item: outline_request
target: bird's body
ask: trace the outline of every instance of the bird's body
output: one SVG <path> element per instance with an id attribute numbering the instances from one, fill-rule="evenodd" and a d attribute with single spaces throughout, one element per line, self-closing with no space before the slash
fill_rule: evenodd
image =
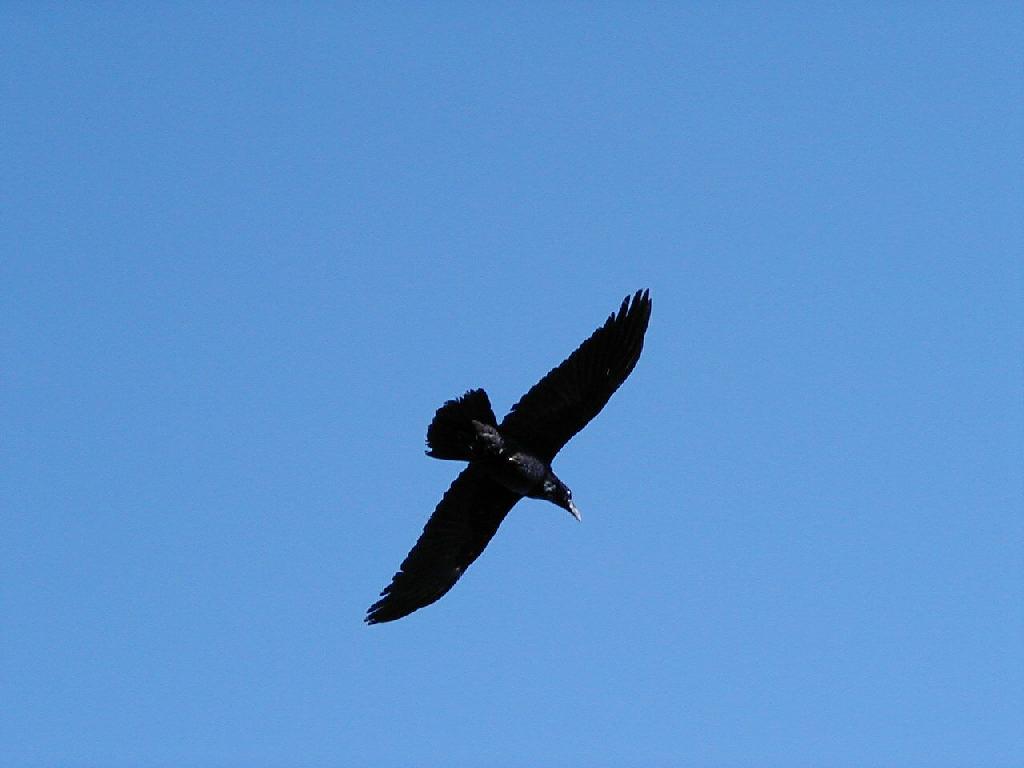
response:
<path id="1" fill-rule="evenodd" d="M 488 476 L 506 489 L 522 496 L 555 501 L 551 489 L 564 485 L 553 473 L 549 464 L 518 445 L 511 439 L 505 439 L 497 427 L 474 420 L 469 420 L 474 432 L 470 442 L 471 463 L 480 468 Z M 466 395 L 487 398 L 484 390 L 474 390 Z M 577 516 L 574 506 L 570 511 Z M 459 401 L 450 401 L 456 405 L 460 405 Z"/>
<path id="2" fill-rule="evenodd" d="M 505 445 L 504 441 L 497 452 L 475 460 L 485 470 L 490 477 L 509 490 L 524 496 L 534 495 L 550 469 L 538 458 L 511 445 Z"/>
<path id="3" fill-rule="evenodd" d="M 637 364 L 650 315 L 651 302 L 647 291 L 637 292 L 575 351 L 528 392 L 498 425 L 486 393 L 478 388 L 444 404 L 437 412 L 427 432 L 428 454 L 434 458 L 467 461 L 469 465 L 457 477 L 429 519 L 420 538 L 389 585 L 367 612 L 366 623 L 379 623 L 400 618 L 443 597 L 484 548 L 512 506 L 524 496 L 550 501 L 580 519 L 569 488 L 552 472 L 551 461 L 564 444 L 596 415 Z"/>

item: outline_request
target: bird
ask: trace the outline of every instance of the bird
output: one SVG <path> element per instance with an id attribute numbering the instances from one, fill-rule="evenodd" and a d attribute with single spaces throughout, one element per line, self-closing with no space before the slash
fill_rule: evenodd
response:
<path id="1" fill-rule="evenodd" d="M 569 488 L 554 473 L 550 464 L 566 443 L 598 414 L 636 366 L 642 350 L 651 312 L 649 289 L 625 297 L 617 313 L 613 313 L 575 351 L 534 385 L 498 424 L 486 392 L 476 388 L 441 405 L 427 429 L 427 455 L 436 459 L 468 462 L 441 499 L 416 542 L 392 580 L 366 612 L 365 623 L 374 624 L 397 620 L 444 597 L 482 552 L 512 507 L 524 497 L 549 501 L 569 512 L 578 521 L 582 520 Z"/>

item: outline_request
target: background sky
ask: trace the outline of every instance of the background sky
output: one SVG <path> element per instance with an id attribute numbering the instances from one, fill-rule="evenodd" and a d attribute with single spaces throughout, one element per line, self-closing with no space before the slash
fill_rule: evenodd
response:
<path id="1" fill-rule="evenodd" d="M 0 521 L 0 762 L 6 766 L 1018 766 L 1024 763 L 1024 171 L 1024 12 L 1018 3 L 791 3 L 223 4 L 5 4 L 0 13 L 2 363 Z M 397 623 L 366 628 L 361 616 L 402 560 L 459 466 L 423 456 L 426 424 L 443 400 L 483 385 L 501 414 L 639 287 L 650 287 L 655 306 L 644 354 L 630 380 L 555 462 L 584 513 L 583 525 L 543 502 L 521 502 L 480 560 L 442 601 Z"/>

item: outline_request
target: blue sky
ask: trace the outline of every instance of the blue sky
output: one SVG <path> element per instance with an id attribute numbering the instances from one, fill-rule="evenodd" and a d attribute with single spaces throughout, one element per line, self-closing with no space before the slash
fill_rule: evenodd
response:
<path id="1" fill-rule="evenodd" d="M 1009 766 L 1024 763 L 1024 231 L 1022 56 L 1024 14 L 1017 4 L 444 4 L 7 4 L 1 9 L 2 73 L 0 480 L 0 763 L 11 766 Z M 481 558 L 443 601 L 398 623 L 365 628 L 361 616 L 406 554 L 458 467 L 423 456 L 426 424 L 443 400 L 482 385 L 501 413 L 638 287 L 650 287 L 655 306 L 644 355 L 630 380 L 555 462 L 585 515 L 582 525 L 542 502 L 521 502 Z"/>

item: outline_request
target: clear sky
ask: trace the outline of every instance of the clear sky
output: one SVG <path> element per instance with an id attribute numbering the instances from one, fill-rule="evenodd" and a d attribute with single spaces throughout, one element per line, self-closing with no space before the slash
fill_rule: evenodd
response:
<path id="1" fill-rule="evenodd" d="M 1024 11 L 1018 3 L 45 4 L 6 2 L 0 12 L 0 297 L 0 503 L 0 765 L 16 767 L 545 766 L 1019 766 L 1024 763 L 1024 171 Z M 459 466 L 423 456 L 425 428 L 438 405 L 472 387 L 486 387 L 499 415 L 637 288 L 649 287 L 655 304 L 646 347 L 632 378 L 555 462 L 584 514 L 582 526 L 554 505 L 521 502 L 483 555 L 444 600 L 397 623 L 366 628 L 361 616 L 393 574 Z"/>

